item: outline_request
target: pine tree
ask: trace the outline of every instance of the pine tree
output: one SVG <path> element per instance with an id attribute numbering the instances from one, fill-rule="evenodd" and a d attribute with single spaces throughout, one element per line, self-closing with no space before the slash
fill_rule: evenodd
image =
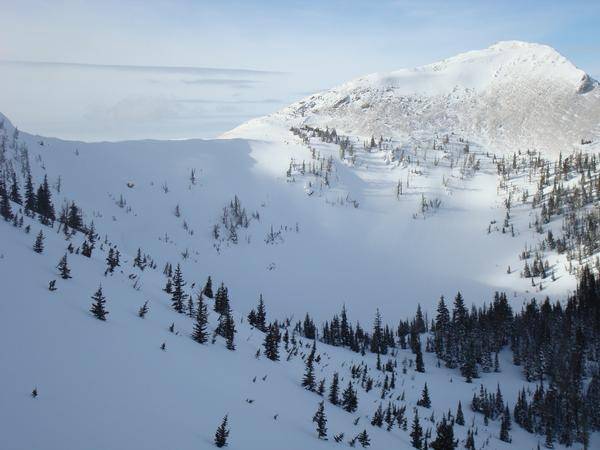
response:
<path id="1" fill-rule="evenodd" d="M 212 299 L 213 298 L 212 281 L 210 276 L 208 276 L 208 278 L 203 290 L 203 294 L 207 297 Z"/>
<path id="2" fill-rule="evenodd" d="M 272 324 L 269 328 L 268 332 L 265 336 L 264 342 L 265 356 L 269 359 L 273 361 L 279 361 L 279 332 L 276 325 Z"/>
<path id="3" fill-rule="evenodd" d="M 228 311 L 225 316 L 225 328 L 226 348 L 232 351 L 236 349 L 234 341 L 236 331 L 235 328 L 235 324 L 234 320 L 230 311 Z"/>
<path id="4" fill-rule="evenodd" d="M 13 170 L 12 175 L 10 196 L 10 200 L 20 205 L 22 204 L 22 199 L 19 191 L 19 187 L 16 174 Z"/>
<path id="5" fill-rule="evenodd" d="M 193 330 L 192 337 L 197 343 L 203 344 L 208 341 L 207 325 L 208 321 L 208 316 L 207 307 L 203 300 L 202 294 L 200 293 L 197 300 L 196 319 Z"/>
<path id="6" fill-rule="evenodd" d="M 0 214 L 6 221 L 10 221 L 13 217 L 12 209 L 11 208 L 9 196 L 3 181 L 0 179 Z"/>
<path id="7" fill-rule="evenodd" d="M 229 435 L 230 431 L 227 427 L 228 423 L 228 415 L 225 415 L 221 423 L 217 429 L 215 435 L 214 442 L 217 447 L 221 448 L 227 445 L 227 439 Z"/>
<path id="8" fill-rule="evenodd" d="M 372 426 L 382 427 L 383 423 L 383 419 L 384 417 L 381 403 L 380 403 L 372 418 L 371 423 Z"/>
<path id="9" fill-rule="evenodd" d="M 149 311 L 148 302 L 149 301 L 145 301 L 138 311 L 138 315 L 140 318 L 144 318 L 148 312 Z"/>
<path id="10" fill-rule="evenodd" d="M 363 448 L 369 447 L 370 445 L 370 439 L 368 434 L 365 429 L 356 438 Z"/>
<path id="11" fill-rule="evenodd" d="M 510 434 L 509 433 L 511 426 L 510 412 L 507 404 L 502 417 L 501 423 L 500 436 L 500 440 L 507 442 L 511 442 Z"/>
<path id="12" fill-rule="evenodd" d="M 194 311 L 195 311 L 194 306 L 193 296 L 191 294 L 187 296 L 188 298 L 186 310 L 187 310 L 187 315 L 191 318 L 195 316 Z"/>
<path id="13" fill-rule="evenodd" d="M 58 263 L 57 268 L 59 270 L 61 278 L 66 280 L 72 278 L 70 274 L 70 270 L 68 266 L 67 259 L 67 255 L 65 252 L 65 254 Z"/>
<path id="14" fill-rule="evenodd" d="M 411 439 L 411 443 L 413 447 L 420 450 L 422 447 L 423 431 L 419 421 L 418 410 L 415 409 L 415 414 L 414 416 L 410 435 Z"/>
<path id="15" fill-rule="evenodd" d="M 229 303 L 228 293 L 228 289 L 224 285 L 224 283 L 221 283 L 220 287 L 219 287 L 215 296 L 214 311 L 221 315 L 225 314 L 230 308 Z"/>
<path id="16" fill-rule="evenodd" d="M 426 327 L 422 312 L 422 310 L 420 304 L 418 304 L 416 315 L 414 321 L 414 330 L 418 333 L 423 333 L 426 331 Z"/>
<path id="17" fill-rule="evenodd" d="M 465 449 L 468 450 L 476 450 L 473 433 L 471 430 L 469 430 L 467 436 L 467 438 L 465 442 Z"/>
<path id="18" fill-rule="evenodd" d="M 433 449 L 436 450 L 452 450 L 456 448 L 458 444 L 458 440 L 454 440 L 454 436 L 453 425 L 444 417 L 437 427 L 437 432 L 436 439 L 428 445 Z"/>
<path id="19" fill-rule="evenodd" d="M 39 215 L 42 223 L 47 225 L 55 221 L 55 214 L 54 209 L 51 198 L 51 194 L 47 179 L 47 176 L 44 176 L 44 180 L 42 184 L 38 187 L 38 191 L 36 197 L 37 202 L 36 209 Z"/>
<path id="20" fill-rule="evenodd" d="M 145 267 L 144 261 L 142 255 L 141 250 L 138 246 L 138 249 L 135 257 L 133 263 L 133 267 L 137 267 L 141 270 L 143 271 Z"/>
<path id="21" fill-rule="evenodd" d="M 415 363 L 417 372 L 424 373 L 425 371 L 424 363 L 423 358 L 421 347 L 420 339 L 418 338 L 417 338 L 415 347 L 416 351 Z"/>
<path id="22" fill-rule="evenodd" d="M 325 389 L 325 380 L 323 377 L 319 383 L 316 391 L 318 395 L 322 397 L 324 395 Z"/>
<path id="23" fill-rule="evenodd" d="M 314 415 L 312 421 L 316 423 L 318 438 L 321 439 L 326 439 L 327 435 L 327 429 L 326 425 L 327 421 L 326 416 L 324 410 L 324 403 L 322 400 L 319 404 L 317 412 Z"/>
<path id="24" fill-rule="evenodd" d="M 468 344 L 467 344 L 462 356 L 463 362 L 460 368 L 461 374 L 464 376 L 467 383 L 471 383 L 473 378 L 478 377 L 477 368 L 477 364 L 475 352 L 475 345 L 472 338 Z"/>
<path id="25" fill-rule="evenodd" d="M 28 173 L 26 181 L 25 190 L 25 209 L 26 213 L 32 213 L 36 211 L 37 206 L 37 202 L 32 181 L 31 174 Z"/>
<path id="26" fill-rule="evenodd" d="M 172 294 L 172 281 L 170 277 L 166 279 L 168 280 L 167 281 L 164 288 L 163 289 L 166 293 L 171 294 Z"/>
<path id="27" fill-rule="evenodd" d="M 262 295 L 261 293 L 259 297 L 259 302 L 257 307 L 255 323 L 254 326 L 261 331 L 266 332 L 266 313 Z"/>
<path id="28" fill-rule="evenodd" d="M 358 399 L 355 390 L 354 390 L 351 382 L 349 381 L 347 387 L 342 394 L 342 408 L 348 412 L 355 412 L 358 406 Z"/>
<path id="29" fill-rule="evenodd" d="M 106 317 L 109 313 L 105 308 L 106 299 L 103 295 L 102 288 L 100 285 L 96 293 L 91 297 L 94 301 L 90 310 L 90 311 L 98 320 L 106 321 Z"/>
<path id="30" fill-rule="evenodd" d="M 427 408 L 431 408 L 431 401 L 429 396 L 427 383 L 426 382 L 422 391 L 421 399 L 417 401 L 417 405 L 420 406 Z"/>
<path id="31" fill-rule="evenodd" d="M 394 425 L 396 419 L 395 418 L 397 415 L 396 407 L 395 404 L 392 410 L 392 406 L 391 402 L 389 402 L 384 415 L 384 420 L 387 425 L 386 429 L 387 431 L 391 431 Z"/>
<path id="32" fill-rule="evenodd" d="M 305 372 L 302 381 L 302 386 L 311 391 L 315 390 L 314 362 L 314 357 L 315 351 L 313 345 L 313 349 L 308 356 L 305 363 Z"/>
<path id="33" fill-rule="evenodd" d="M 384 342 L 383 335 L 381 315 L 378 309 L 377 309 L 373 327 L 372 337 L 370 347 L 371 353 L 383 354 L 387 354 L 387 346 Z"/>
<path id="34" fill-rule="evenodd" d="M 81 212 L 74 202 L 71 202 L 68 212 L 67 221 L 68 226 L 72 229 L 81 231 L 83 228 L 83 221 L 81 216 Z"/>
<path id="35" fill-rule="evenodd" d="M 456 414 L 456 423 L 459 425 L 464 426 L 465 423 L 464 416 L 462 409 L 462 406 L 460 400 L 459 401 L 458 406 Z"/>
<path id="36" fill-rule="evenodd" d="M 115 268 L 119 266 L 120 266 L 119 255 L 120 257 L 118 250 L 117 250 L 110 246 L 109 251 L 106 259 L 107 267 L 107 268 L 105 273 L 113 273 Z"/>
<path id="37" fill-rule="evenodd" d="M 184 303 L 186 296 L 183 290 L 183 288 L 185 285 L 181 271 L 180 265 L 178 264 L 175 271 L 173 279 L 172 300 L 172 305 L 175 310 L 180 313 L 184 313 Z"/>
<path id="38" fill-rule="evenodd" d="M 82 245 L 81 248 L 81 254 L 86 257 L 91 258 L 94 247 L 94 245 L 93 244 L 88 242 L 88 240 L 85 240 Z"/>
<path id="39" fill-rule="evenodd" d="M 37 253 L 42 253 L 44 249 L 43 240 L 44 242 L 44 236 L 42 231 L 41 229 L 37 236 L 35 242 L 33 246 L 33 250 Z"/>
<path id="40" fill-rule="evenodd" d="M 329 395 L 328 397 L 330 402 L 334 405 L 338 405 L 339 403 L 339 376 L 337 372 L 336 371 L 333 375 L 333 379 L 329 390 Z"/>
<path id="41" fill-rule="evenodd" d="M 447 348 L 446 348 L 448 336 L 450 320 L 449 311 L 442 296 L 438 304 L 437 310 L 437 314 L 435 322 L 435 329 L 434 346 L 436 354 L 439 358 L 445 360 Z"/>

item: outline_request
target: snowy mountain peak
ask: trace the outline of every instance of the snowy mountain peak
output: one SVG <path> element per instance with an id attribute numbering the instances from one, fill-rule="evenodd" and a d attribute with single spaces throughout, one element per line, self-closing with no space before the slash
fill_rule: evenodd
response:
<path id="1" fill-rule="evenodd" d="M 456 70 L 463 72 L 473 70 L 474 66 L 478 69 L 482 78 L 489 83 L 496 80 L 501 80 L 504 76 L 508 79 L 526 77 L 544 79 L 562 80 L 573 84 L 578 88 L 583 79 L 587 77 L 586 73 L 578 68 L 553 48 L 547 45 L 517 41 L 501 41 L 491 46 L 486 49 L 464 53 L 424 67 L 425 70 L 441 71 L 445 70 L 449 71 Z"/>
<path id="2" fill-rule="evenodd" d="M 322 127 L 333 127 L 345 134 L 392 137 L 398 139 L 410 139 L 419 136 L 446 133 L 455 133 L 498 152 L 533 149 L 556 154 L 569 150 L 575 144 L 584 140 L 596 140 L 600 133 L 600 90 L 596 81 L 551 47 L 545 45 L 516 41 L 502 41 L 482 50 L 470 51 L 428 65 L 386 73 L 376 73 L 358 78 L 333 89 L 310 96 L 269 117 L 267 121 L 278 121 L 290 125 L 302 123 Z M 252 129 L 266 119 L 258 119 L 227 134 L 240 137 L 252 135 Z"/>

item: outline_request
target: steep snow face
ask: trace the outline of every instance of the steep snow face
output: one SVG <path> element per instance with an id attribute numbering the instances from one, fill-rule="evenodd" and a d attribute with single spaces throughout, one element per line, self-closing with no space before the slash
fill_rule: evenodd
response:
<path id="1" fill-rule="evenodd" d="M 296 103 L 273 116 L 288 122 L 334 127 L 345 134 L 405 138 L 421 132 L 449 133 L 454 132 L 499 152 L 532 149 L 558 154 L 582 139 L 591 139 L 600 133 L 600 91 L 598 83 L 549 46 L 515 41 L 498 43 L 486 49 L 464 53 L 430 65 L 383 74 L 373 74 L 356 79 L 334 89 L 316 94 Z"/>

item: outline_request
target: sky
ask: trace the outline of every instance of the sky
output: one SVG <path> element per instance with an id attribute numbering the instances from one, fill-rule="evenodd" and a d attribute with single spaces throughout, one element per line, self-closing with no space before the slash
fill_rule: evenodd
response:
<path id="1" fill-rule="evenodd" d="M 521 40 L 549 44 L 595 78 L 600 78 L 600 2 L 583 1 L 391 0 L 259 0 L 255 1 L 151 0 L 92 1 L 82 0 L 0 0 L 0 111 L 22 129 L 39 134 L 90 141 L 153 138 L 215 137 L 251 118 L 269 113 L 314 92 L 329 88 L 360 75 L 427 64 L 469 50 L 484 48 L 500 40 Z"/>

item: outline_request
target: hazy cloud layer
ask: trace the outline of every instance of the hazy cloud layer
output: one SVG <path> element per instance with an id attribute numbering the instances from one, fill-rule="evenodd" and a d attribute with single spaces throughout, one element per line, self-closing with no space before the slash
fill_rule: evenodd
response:
<path id="1" fill-rule="evenodd" d="M 176 0 L 144 2 L 137 0 L 63 0 L 51 3 L 45 0 L 22 0 L 2 3 L 0 22 L 0 69 L 0 110 L 22 128 L 38 133 L 90 140 L 148 137 L 152 138 L 215 136 L 235 126 L 247 118 L 272 112 L 292 101 L 364 74 L 426 64 L 471 49 L 484 48 L 499 40 L 516 39 L 550 44 L 591 75 L 600 76 L 600 3 L 583 0 L 480 1 L 464 0 L 337 0 L 241 1 Z"/>

